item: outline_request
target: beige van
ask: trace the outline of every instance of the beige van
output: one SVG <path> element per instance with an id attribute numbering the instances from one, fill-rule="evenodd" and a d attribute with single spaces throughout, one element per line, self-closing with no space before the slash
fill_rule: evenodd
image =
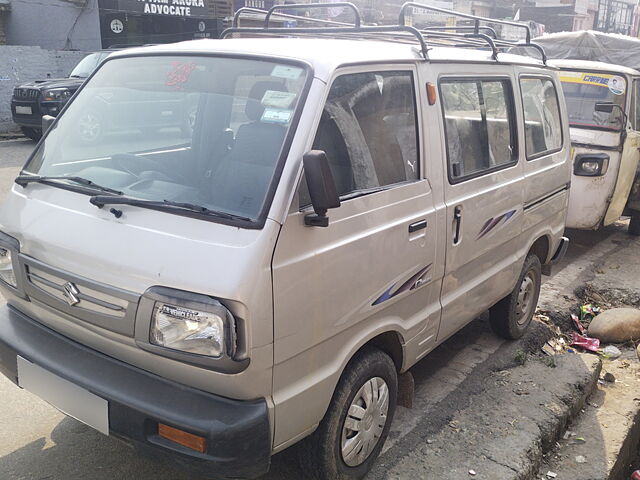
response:
<path id="1" fill-rule="evenodd" d="M 77 93 L 39 142 L 0 211 L 0 283 L 8 304 L 0 309 L 0 372 L 73 417 L 97 429 L 211 477 L 258 477 L 269 469 L 271 456 L 300 441 L 305 475 L 325 479 L 361 478 L 371 468 L 385 441 L 396 408 L 398 376 L 488 308 L 494 330 L 505 338 L 519 338 L 531 322 L 540 290 L 541 274 L 563 255 L 568 242 L 563 236 L 571 173 L 568 124 L 557 72 L 538 60 L 503 53 L 505 44 L 482 32 L 449 34 L 402 25 L 387 27 L 348 26 L 332 23 L 321 28 L 233 28 L 225 36 L 254 36 L 131 49 L 111 55 Z M 188 129 L 170 125 L 153 132 L 145 121 L 150 110 L 170 117 L 182 98 L 197 105 Z M 88 143 L 75 128 L 88 111 L 100 126 L 114 124 Z"/>

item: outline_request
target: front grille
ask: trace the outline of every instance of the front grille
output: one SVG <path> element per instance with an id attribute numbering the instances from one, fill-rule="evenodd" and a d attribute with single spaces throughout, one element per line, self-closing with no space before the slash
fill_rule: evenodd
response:
<path id="1" fill-rule="evenodd" d="M 90 323 L 112 331 L 133 337 L 135 317 L 139 296 L 130 292 L 74 275 L 47 265 L 25 255 L 20 255 L 23 274 L 25 278 L 26 292 L 31 299 L 43 303 L 80 321 Z"/>
<path id="2" fill-rule="evenodd" d="M 39 90 L 32 88 L 14 88 L 14 97 L 17 99 L 26 100 L 30 100 L 37 99 L 39 95 Z"/>

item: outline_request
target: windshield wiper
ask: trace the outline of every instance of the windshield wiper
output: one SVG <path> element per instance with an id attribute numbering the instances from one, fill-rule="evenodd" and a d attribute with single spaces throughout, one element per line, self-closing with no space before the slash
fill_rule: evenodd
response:
<path id="1" fill-rule="evenodd" d="M 209 209 L 203 206 L 189 203 L 178 202 L 167 200 L 159 201 L 139 199 L 134 197 L 124 196 L 97 195 L 90 198 L 90 203 L 100 208 L 106 205 L 128 205 L 153 208 L 161 209 L 171 211 L 188 211 L 208 216 L 231 220 L 253 221 L 250 218 L 239 215 Z"/>
<path id="2" fill-rule="evenodd" d="M 89 187 L 96 190 L 117 195 L 122 195 L 122 192 L 111 188 L 102 186 L 82 177 L 74 176 L 50 176 L 28 175 L 20 175 L 13 181 L 23 187 L 32 182 L 39 182 L 37 183 L 61 180 L 65 180 Z"/>

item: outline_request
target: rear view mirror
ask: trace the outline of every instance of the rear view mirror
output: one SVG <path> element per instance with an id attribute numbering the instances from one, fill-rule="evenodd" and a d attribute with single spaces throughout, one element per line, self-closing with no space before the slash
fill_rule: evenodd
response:
<path id="1" fill-rule="evenodd" d="M 328 227 L 327 209 L 336 208 L 340 206 L 340 200 L 329 164 L 325 152 L 320 150 L 313 150 L 306 153 L 303 157 L 303 162 L 306 180 L 311 200 L 316 215 L 310 214 L 305 216 L 305 224 L 311 226 Z"/>
<path id="2" fill-rule="evenodd" d="M 42 118 L 42 134 L 44 135 L 51 126 L 55 120 L 55 117 L 48 115 L 44 115 Z"/>
<path id="3" fill-rule="evenodd" d="M 595 105 L 595 111 L 605 113 L 612 113 L 614 109 L 617 105 L 611 102 L 597 102 Z"/>

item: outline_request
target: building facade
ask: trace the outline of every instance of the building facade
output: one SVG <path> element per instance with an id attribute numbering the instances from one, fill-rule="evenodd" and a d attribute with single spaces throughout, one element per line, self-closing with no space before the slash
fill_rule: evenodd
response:
<path id="1" fill-rule="evenodd" d="M 201 38 L 216 38 L 223 27 L 223 19 L 232 14 L 232 0 L 0 0 L 0 42 L 4 30 L 5 44 L 38 46 L 52 50 L 78 50 L 89 51 L 119 46 L 166 43 Z"/>

